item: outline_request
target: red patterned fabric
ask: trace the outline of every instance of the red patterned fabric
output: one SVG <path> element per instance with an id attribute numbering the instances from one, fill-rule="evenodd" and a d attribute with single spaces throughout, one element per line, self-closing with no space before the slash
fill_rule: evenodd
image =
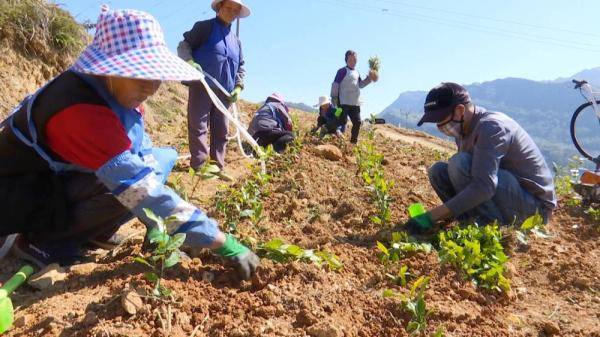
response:
<path id="1" fill-rule="evenodd" d="M 131 143 L 124 128 L 115 113 L 105 106 L 90 104 L 76 104 L 65 109 L 53 116 L 46 125 L 46 142 L 52 151 L 66 161 L 94 171 L 103 165 L 108 161 L 131 147 Z"/>

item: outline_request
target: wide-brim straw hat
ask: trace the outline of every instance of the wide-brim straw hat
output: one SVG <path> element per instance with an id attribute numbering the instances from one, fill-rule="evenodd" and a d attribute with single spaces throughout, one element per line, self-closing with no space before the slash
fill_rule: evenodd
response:
<path id="1" fill-rule="evenodd" d="M 251 11 L 249 7 L 244 4 L 242 0 L 229 0 L 231 1 L 240 5 L 241 5 L 241 9 L 240 13 L 238 17 L 241 18 L 245 18 L 251 15 Z M 211 6 L 212 9 L 216 12 L 218 12 L 218 4 L 226 0 L 213 0 Z"/>
<path id="2" fill-rule="evenodd" d="M 319 98 L 319 102 L 316 106 L 315 104 L 314 107 L 320 107 L 327 104 L 330 104 L 331 102 L 330 98 L 326 96 L 320 96 Z"/>
<path id="3" fill-rule="evenodd" d="M 191 81 L 198 80 L 204 76 L 190 65 L 171 52 L 167 47 L 164 38 L 163 32 L 157 20 L 148 13 L 136 10 L 109 10 L 108 6 L 103 5 L 96 26 L 96 32 L 93 41 L 82 53 L 71 68 L 75 71 L 87 74 L 147 80 L 176 81 Z"/>

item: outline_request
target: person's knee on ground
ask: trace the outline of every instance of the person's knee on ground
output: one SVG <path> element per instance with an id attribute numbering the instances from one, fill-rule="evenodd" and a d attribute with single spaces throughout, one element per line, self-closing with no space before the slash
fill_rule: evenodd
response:
<path id="1" fill-rule="evenodd" d="M 448 161 L 448 175 L 453 186 L 457 194 L 461 191 L 471 182 L 472 178 L 471 173 L 472 157 L 469 153 L 459 152 L 452 156 Z"/>
<path id="2" fill-rule="evenodd" d="M 435 162 L 431 167 L 429 167 L 427 171 L 428 179 L 433 188 L 439 187 L 443 184 L 449 184 L 451 183 L 448 178 L 448 162 Z"/>
<path id="3" fill-rule="evenodd" d="M 287 148 L 288 144 L 292 143 L 294 140 L 294 136 L 291 134 L 285 134 L 275 141 L 273 145 L 274 150 L 278 153 L 284 153 Z"/>

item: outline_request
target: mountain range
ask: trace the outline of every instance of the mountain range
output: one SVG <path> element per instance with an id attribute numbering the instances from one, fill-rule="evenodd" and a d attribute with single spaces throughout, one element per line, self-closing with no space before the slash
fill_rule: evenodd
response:
<path id="1" fill-rule="evenodd" d="M 549 163 L 555 162 L 560 165 L 566 165 L 571 157 L 578 154 L 571 141 L 569 128 L 572 115 L 575 109 L 585 102 L 579 91 L 574 89 L 571 79 L 585 79 L 593 85 L 600 87 L 600 67 L 582 71 L 570 77 L 562 78 L 551 81 L 536 81 L 519 78 L 507 78 L 465 85 L 476 105 L 492 110 L 504 112 L 520 123 L 536 142 L 542 151 Z M 415 127 L 422 114 L 426 91 L 408 91 L 400 94 L 396 100 L 379 114 L 386 122 L 404 127 L 421 130 L 440 137 L 444 137 L 433 124 L 425 125 L 421 128 Z M 590 123 L 577 128 L 585 135 L 589 146 L 593 146 L 596 153 L 600 153 L 600 125 L 590 117 Z"/>

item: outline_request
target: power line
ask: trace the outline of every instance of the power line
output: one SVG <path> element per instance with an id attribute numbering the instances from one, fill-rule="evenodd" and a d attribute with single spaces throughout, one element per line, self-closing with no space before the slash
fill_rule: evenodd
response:
<path id="1" fill-rule="evenodd" d="M 523 26 L 526 27 L 567 33 L 579 35 L 584 35 L 596 37 L 600 38 L 600 34 L 596 34 L 588 32 L 577 31 L 563 28 L 559 27 L 552 27 L 539 25 L 523 22 L 513 20 L 509 20 L 500 18 L 496 18 L 478 15 L 468 14 L 450 10 L 438 8 L 419 5 L 411 4 L 404 1 L 382 0 L 373 0 L 379 2 L 386 3 L 426 10 L 430 11 L 434 11 L 456 15 L 457 15 L 469 18 L 473 18 L 492 21 L 501 23 L 505 23 Z"/>
<path id="2" fill-rule="evenodd" d="M 458 25 L 462 28 L 474 30 L 474 28 L 490 33 L 500 33 L 505 35 L 509 33 L 511 37 L 526 38 L 531 41 L 544 42 L 559 45 L 566 47 L 577 48 L 587 50 L 586 47 L 600 48 L 600 45 L 576 42 L 549 37 L 513 31 L 500 28 L 484 26 L 468 22 L 430 16 L 416 13 L 404 12 L 397 10 L 391 10 L 386 8 L 376 7 L 369 7 L 373 9 L 381 10 L 388 13 L 392 11 L 404 17 L 408 17 L 414 20 L 420 20 L 410 16 L 415 16 L 423 19 L 432 21 L 436 23 L 450 26 L 454 25 Z M 365 8 L 367 7 L 357 3 L 346 2 L 341 0 L 328 0 L 330 1 L 334 1 L 338 4 L 359 6 L 356 9 Z"/>
<path id="3" fill-rule="evenodd" d="M 313 0 L 319 2 L 361 11 L 400 17 L 421 22 L 427 22 L 452 27 L 491 34 L 498 35 L 530 41 L 542 44 L 551 45 L 574 49 L 578 49 L 591 52 L 600 52 L 600 49 L 591 49 L 586 47 L 591 47 L 600 48 L 600 46 L 585 43 L 581 43 L 565 40 L 525 33 L 512 31 L 504 29 L 479 25 L 462 21 L 445 19 L 414 13 L 409 13 L 387 8 L 368 6 L 356 3 L 336 0 Z"/>

